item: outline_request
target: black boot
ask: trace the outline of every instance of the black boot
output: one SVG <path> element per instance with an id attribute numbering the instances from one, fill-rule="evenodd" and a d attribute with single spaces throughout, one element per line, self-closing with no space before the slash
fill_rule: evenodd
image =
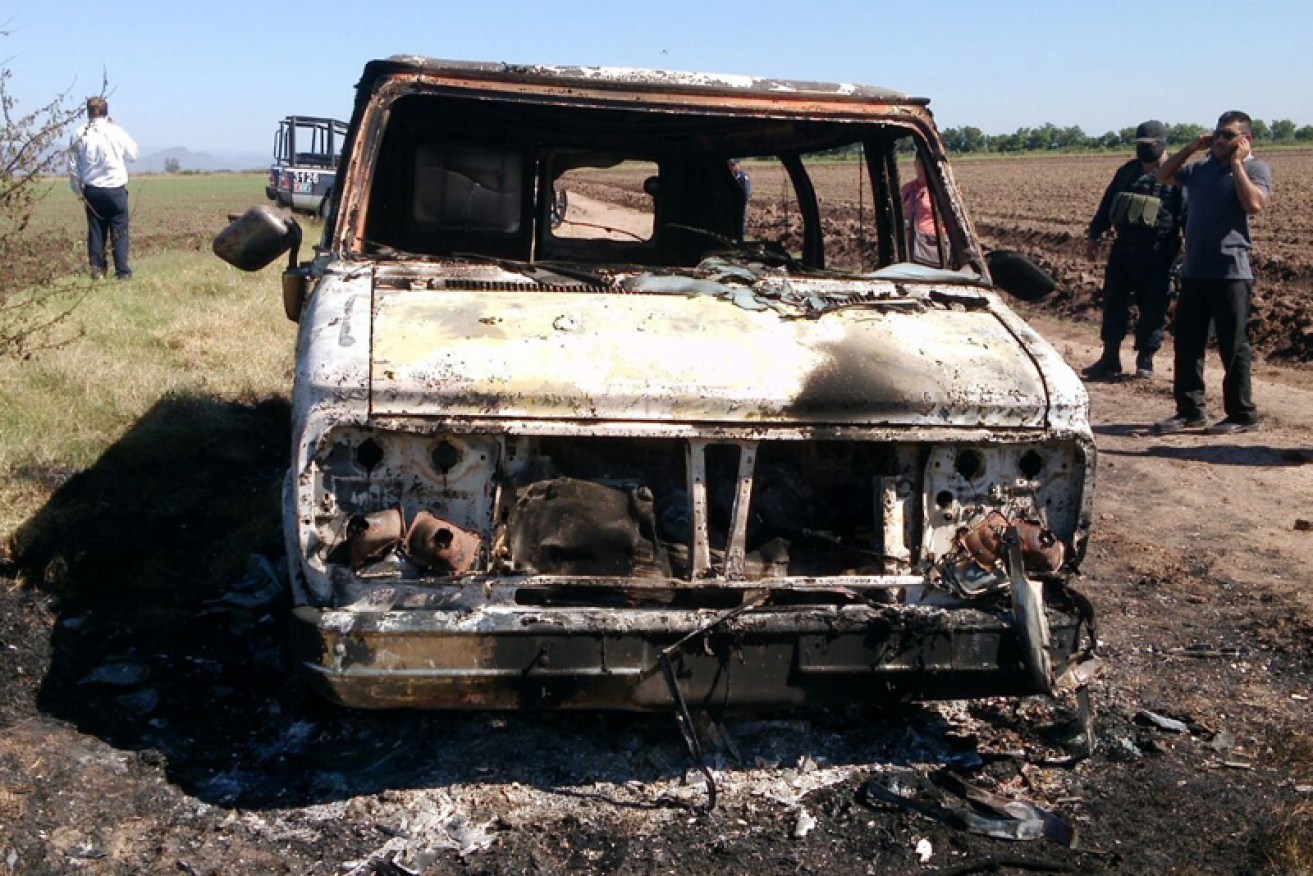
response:
<path id="1" fill-rule="evenodd" d="M 1114 347 L 1105 347 L 1103 354 L 1098 361 L 1082 370 L 1081 374 L 1086 380 L 1095 381 L 1108 381 L 1115 380 L 1121 377 L 1123 373 L 1118 349 Z"/>

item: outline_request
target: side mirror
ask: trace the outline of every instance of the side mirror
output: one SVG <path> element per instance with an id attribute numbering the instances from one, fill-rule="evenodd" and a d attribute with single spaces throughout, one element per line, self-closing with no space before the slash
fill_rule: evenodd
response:
<path id="1" fill-rule="evenodd" d="M 1038 302 L 1054 291 L 1057 286 L 1056 280 L 1024 254 L 1013 251 L 994 251 L 986 254 L 986 262 L 994 284 L 1020 300 L 1028 302 Z"/>
<path id="2" fill-rule="evenodd" d="M 308 293 L 310 278 L 310 269 L 306 267 L 290 267 L 282 274 L 282 291 L 285 314 L 290 321 L 299 322 L 299 317 Z"/>
<path id="3" fill-rule="evenodd" d="M 215 254 L 226 262 L 243 271 L 257 271 L 272 263 L 279 255 L 290 250 L 289 269 L 296 267 L 303 230 L 295 220 L 265 204 L 250 209 L 233 220 L 213 241 L 212 248 Z"/>

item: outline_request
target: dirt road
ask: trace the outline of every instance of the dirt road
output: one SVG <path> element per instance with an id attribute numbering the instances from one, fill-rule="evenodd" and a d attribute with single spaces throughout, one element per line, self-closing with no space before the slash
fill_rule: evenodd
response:
<path id="1" fill-rule="evenodd" d="M 0 872 L 125 874 L 340 873 L 911 873 L 1028 872 L 1041 865 L 1081 873 L 1279 873 L 1313 850 L 1313 703 L 1313 534 L 1299 522 L 1313 520 L 1313 380 L 1307 370 L 1260 366 L 1255 384 L 1264 429 L 1232 438 L 1149 435 L 1146 426 L 1172 412 L 1164 362 L 1157 380 L 1090 386 L 1100 457 L 1095 531 L 1082 586 L 1097 608 L 1107 673 L 1094 684 L 1096 751 L 1091 759 L 1076 758 L 1068 705 L 1041 699 L 726 716 L 712 754 L 721 803 L 710 815 L 695 811 L 705 795 L 669 716 L 358 713 L 332 708 L 288 681 L 279 648 L 281 602 L 262 563 L 214 599 L 177 598 L 160 607 L 60 603 L 55 572 L 36 590 L 0 587 Z M 867 783 L 898 784 L 948 763 L 996 792 L 1038 804 L 1077 830 L 1074 849 L 1044 840 L 1015 843 L 978 836 L 876 799 Z M 1036 325 L 1076 366 L 1093 360 L 1095 330 L 1030 313 Z M 233 458 L 231 477 L 215 477 L 216 489 L 269 489 L 278 460 Z M 285 429 L 285 410 L 271 403 L 248 428 Z M 73 479 L 51 503 L 69 514 L 86 483 Z M 152 472 L 142 488 L 167 493 L 172 473 Z M 115 521 L 125 539 L 140 521 Z"/>

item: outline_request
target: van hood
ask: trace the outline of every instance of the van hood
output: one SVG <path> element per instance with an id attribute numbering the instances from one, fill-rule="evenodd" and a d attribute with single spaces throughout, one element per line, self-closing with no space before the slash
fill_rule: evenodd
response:
<path id="1" fill-rule="evenodd" d="M 538 290 L 389 289 L 374 287 L 369 396 L 371 415 L 695 423 L 883 426 L 1044 427 L 1048 410 L 1046 384 L 1034 359 L 993 296 L 979 296 L 973 307 L 933 302 L 928 298 L 831 309 L 803 316 L 770 308 L 748 308 L 720 298 L 701 296 L 585 293 Z"/>

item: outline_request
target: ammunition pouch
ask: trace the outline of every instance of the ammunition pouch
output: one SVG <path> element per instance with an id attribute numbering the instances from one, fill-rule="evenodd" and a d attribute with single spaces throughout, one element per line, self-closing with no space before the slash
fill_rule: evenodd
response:
<path id="1" fill-rule="evenodd" d="M 1110 218 L 1113 225 L 1119 228 L 1146 228 L 1151 229 L 1155 227 L 1162 204 L 1162 200 L 1154 196 L 1130 192 L 1121 192 L 1115 197 L 1110 210 Z"/>

